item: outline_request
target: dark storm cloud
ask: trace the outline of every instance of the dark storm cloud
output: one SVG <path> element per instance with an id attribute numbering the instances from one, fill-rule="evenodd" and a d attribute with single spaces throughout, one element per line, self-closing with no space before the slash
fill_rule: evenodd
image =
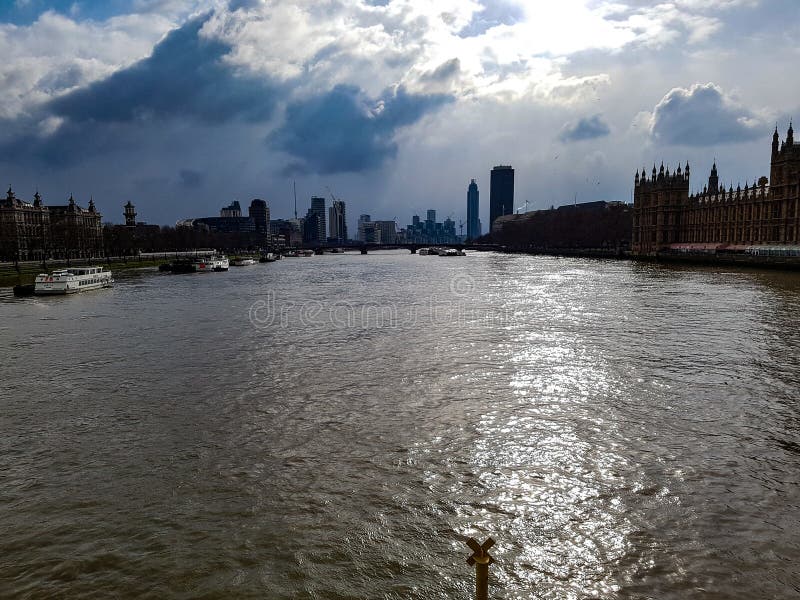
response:
<path id="1" fill-rule="evenodd" d="M 512 25 L 520 21 L 525 17 L 521 7 L 513 3 L 502 0 L 484 0 L 480 3 L 483 5 L 483 9 L 475 14 L 470 22 L 459 34 L 460 37 L 472 37 L 480 35 L 484 33 L 490 29 L 499 25 Z"/>
<path id="2" fill-rule="evenodd" d="M 388 158 L 395 157 L 397 150 L 394 134 L 398 128 L 414 123 L 427 113 L 453 100 L 447 95 L 411 95 L 401 87 L 377 102 L 366 99 L 358 86 L 340 85 L 320 96 L 294 102 L 288 105 L 285 124 L 268 138 L 268 142 L 301 160 L 292 167 L 296 170 L 305 169 L 320 173 L 357 172 L 377 168 Z"/>
<path id="3" fill-rule="evenodd" d="M 275 103 L 275 90 L 267 81 L 238 75 L 220 61 L 230 50 L 229 46 L 221 42 L 202 38 L 199 33 L 208 16 L 191 20 L 171 32 L 155 47 L 151 56 L 96 83 L 53 100 L 48 107 L 52 113 L 76 122 L 89 121 L 121 122 L 146 119 L 154 120 L 175 117 L 195 118 L 207 122 L 221 122 L 236 118 L 254 121 L 266 119 L 272 114 Z"/>
<path id="4" fill-rule="evenodd" d="M 703 85 L 697 83 L 688 89 L 676 88 L 667 93 L 654 109 L 650 131 L 652 137 L 659 142 L 676 145 L 697 146 L 707 146 L 723 143 L 742 142 L 752 140 L 765 134 L 765 127 L 750 110 L 736 103 L 724 95 L 721 89 L 711 83 Z"/>
<path id="5" fill-rule="evenodd" d="M 566 123 L 558 138 L 565 142 L 580 141 L 599 138 L 609 135 L 610 129 L 608 125 L 604 122 L 599 114 L 587 118 L 585 117 L 574 123 Z"/>
<path id="6" fill-rule="evenodd" d="M 175 119 L 187 119 L 206 124 L 217 124 L 235 121 L 256 122 L 268 119 L 274 111 L 276 100 L 283 91 L 266 80 L 238 74 L 221 60 L 231 48 L 222 42 L 202 38 L 199 33 L 208 15 L 191 20 L 168 34 L 154 49 L 150 56 L 99 81 L 51 100 L 30 117 L 0 121 L 0 162 L 30 159 L 49 165 L 61 167 L 79 162 L 91 156 L 123 150 L 146 143 L 145 135 L 157 135 L 160 125 Z M 75 74 L 68 71 L 60 78 L 40 82 L 41 86 L 55 88 L 71 85 Z M 39 125 L 56 116 L 61 124 L 50 133 L 43 133 Z M 165 151 L 169 151 L 169 140 L 165 140 Z"/>

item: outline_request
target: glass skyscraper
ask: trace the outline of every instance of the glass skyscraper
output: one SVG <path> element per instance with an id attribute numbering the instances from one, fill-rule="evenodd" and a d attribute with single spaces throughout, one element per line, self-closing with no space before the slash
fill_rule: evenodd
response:
<path id="1" fill-rule="evenodd" d="M 510 166 L 499 165 L 493 168 L 491 172 L 490 199 L 490 217 L 489 230 L 490 230 L 496 218 L 500 216 L 513 214 L 514 182 L 514 169 Z"/>

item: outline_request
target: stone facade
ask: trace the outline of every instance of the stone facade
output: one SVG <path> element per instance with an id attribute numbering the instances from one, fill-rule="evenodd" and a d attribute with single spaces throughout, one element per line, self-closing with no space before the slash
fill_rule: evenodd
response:
<path id="1" fill-rule="evenodd" d="M 800 244 L 800 144 L 794 143 L 791 123 L 785 141 L 781 143 L 776 127 L 772 143 L 770 178 L 762 177 L 752 183 L 726 189 L 719 184 L 716 162 L 701 193 L 689 194 L 690 168 L 688 162 L 683 170 L 680 166 L 672 173 L 662 165 L 658 172 L 654 166 L 649 180 L 643 170 L 635 176 L 632 249 L 635 254 L 650 255 L 674 249 L 702 249 L 702 246 L 752 246 L 757 245 L 792 246 Z"/>
<path id="2" fill-rule="evenodd" d="M 67 205 L 61 206 L 44 206 L 37 191 L 32 204 L 17 198 L 10 187 L 5 199 L 0 201 L 0 260 L 14 261 L 72 258 L 85 258 L 103 256 L 101 217 L 91 199 L 87 209 L 78 206 L 71 196 Z"/>

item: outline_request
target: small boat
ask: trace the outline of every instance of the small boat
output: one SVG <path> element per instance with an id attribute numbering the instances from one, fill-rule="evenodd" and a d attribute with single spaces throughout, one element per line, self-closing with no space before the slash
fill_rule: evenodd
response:
<path id="1" fill-rule="evenodd" d="M 307 257 L 313 256 L 315 253 L 315 251 L 310 249 L 303 249 L 298 251 L 298 256 Z"/>
<path id="2" fill-rule="evenodd" d="M 298 251 L 296 250 L 288 250 L 283 253 L 283 256 L 289 258 L 298 257 L 299 255 Z"/>
<path id="3" fill-rule="evenodd" d="M 281 255 L 275 255 L 277 254 L 270 252 L 266 252 L 268 253 L 263 254 L 260 259 L 260 262 L 273 262 L 279 259 Z"/>
<path id="4" fill-rule="evenodd" d="M 256 264 L 256 262 L 253 258 L 249 257 L 239 257 L 235 258 L 230 262 L 231 266 L 235 266 L 239 267 L 243 266 L 247 266 Z"/>
<path id="5" fill-rule="evenodd" d="M 446 249 L 441 249 L 439 252 L 439 256 L 449 257 L 458 256 L 465 256 L 464 252 L 454 248 L 448 248 Z"/>
<path id="6" fill-rule="evenodd" d="M 39 295 L 69 294 L 112 286 L 113 282 L 111 271 L 106 271 L 100 266 L 92 266 L 90 267 L 76 267 L 55 271 L 51 274 L 43 273 L 36 276 L 34 287 L 34 294 Z"/>
<path id="7" fill-rule="evenodd" d="M 430 248 L 424 247 L 426 248 L 421 248 L 418 250 L 418 254 L 423 256 L 428 255 L 434 254 L 434 253 L 431 248 Z"/>
<path id="8" fill-rule="evenodd" d="M 215 272 L 228 271 L 230 264 L 229 259 L 225 255 L 219 254 L 213 257 L 213 269 Z"/>

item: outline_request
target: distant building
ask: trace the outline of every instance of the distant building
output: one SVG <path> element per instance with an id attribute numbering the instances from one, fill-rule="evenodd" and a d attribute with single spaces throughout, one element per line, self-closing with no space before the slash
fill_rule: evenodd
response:
<path id="1" fill-rule="evenodd" d="M 36 191 L 33 203 L 26 202 L 16 197 L 10 186 L 6 198 L 0 201 L 0 260 L 41 260 L 50 256 L 50 213 L 47 207 L 43 207 L 40 195 Z"/>
<path id="2" fill-rule="evenodd" d="M 479 206 L 479 191 L 475 179 L 472 179 L 468 187 L 467 198 L 467 240 L 473 240 L 480 237 Z"/>
<path id="3" fill-rule="evenodd" d="M 364 220 L 360 219 L 358 225 L 358 241 L 365 243 L 377 243 L 380 235 L 379 229 L 376 223 L 368 220 Z M 369 217 L 369 215 L 362 215 L 362 217 Z"/>
<path id="4" fill-rule="evenodd" d="M 248 212 L 249 217 L 253 220 L 257 232 L 267 234 L 270 232 L 270 212 L 269 207 L 266 202 L 260 199 L 253 199 L 250 204 Z"/>
<path id="5" fill-rule="evenodd" d="M 368 215 L 359 215 L 358 220 L 358 229 L 357 238 L 359 242 L 368 242 L 365 238 L 365 231 L 364 223 L 372 223 L 372 218 Z M 375 243 L 375 229 L 373 226 L 370 230 L 372 238 L 371 243 Z"/>
<path id="6" fill-rule="evenodd" d="M 302 229 L 303 233 L 303 241 L 304 245 L 317 246 L 322 245 L 321 239 L 323 224 L 323 222 L 319 213 L 310 208 L 309 208 L 305 217 L 303 220 L 303 225 Z"/>
<path id="7" fill-rule="evenodd" d="M 310 207 L 305 218 L 303 239 L 305 244 L 309 244 L 322 246 L 326 245 L 327 235 L 325 200 L 323 197 L 311 197 L 311 207 Z"/>
<path id="8" fill-rule="evenodd" d="M 524 249 L 595 249 L 600 248 L 617 250 L 627 248 L 630 244 L 632 221 L 632 207 L 622 202 L 595 201 L 581 204 L 571 204 L 545 210 L 532 211 L 520 214 L 510 214 L 498 217 L 494 221 L 491 233 L 493 241 L 513 248 Z"/>
<path id="9" fill-rule="evenodd" d="M 230 205 L 221 209 L 219 217 L 205 217 L 193 219 L 187 219 L 180 222 L 180 226 L 188 226 L 201 229 L 206 228 L 211 232 L 240 234 L 243 233 L 255 233 L 257 230 L 255 221 L 252 216 L 243 217 L 241 214 L 241 207 L 238 201 L 233 201 Z"/>
<path id="10" fill-rule="evenodd" d="M 395 221 L 376 221 L 374 223 L 376 231 L 375 238 L 375 243 L 387 245 L 388 244 L 393 244 L 397 243 L 397 234 Z"/>
<path id="11" fill-rule="evenodd" d="M 128 227 L 136 227 L 136 218 L 137 214 L 134 205 L 129 200 L 124 207 L 123 213 L 125 221 L 125 225 Z"/>
<path id="12" fill-rule="evenodd" d="M 90 199 L 87 209 L 78 206 L 71 194 L 67 205 L 53 206 L 47 207 L 50 214 L 50 222 L 51 258 L 88 258 L 103 256 L 103 242 L 101 220 L 101 215 L 96 209 L 93 199 Z"/>
<path id="13" fill-rule="evenodd" d="M 270 221 L 270 233 L 272 241 L 275 245 L 284 246 L 297 246 L 301 245 L 303 240 L 302 229 L 302 219 L 290 219 L 286 220 L 280 219 Z"/>
<path id="14" fill-rule="evenodd" d="M 225 207 L 220 210 L 220 217 L 225 218 L 238 218 L 242 216 L 241 211 L 241 207 L 239 201 L 235 199 L 229 206 Z"/>
<path id="15" fill-rule="evenodd" d="M 701 192 L 690 194 L 689 182 L 690 172 L 688 162 L 683 170 L 680 165 L 672 172 L 662 164 L 658 172 L 654 166 L 649 180 L 643 168 L 641 175 L 637 172 L 634 181 L 633 233 L 632 246 L 633 253 L 646 255 L 666 251 L 707 251 L 725 243 L 728 252 L 743 251 L 751 245 L 800 245 L 800 143 L 794 143 L 791 123 L 785 141 L 781 143 L 776 127 L 772 140 L 770 178 L 763 176 L 749 184 L 725 187 L 720 185 L 716 163 L 712 167 L 707 183 Z"/>
<path id="16" fill-rule="evenodd" d="M 329 210 L 329 241 L 337 244 L 341 244 L 346 242 L 348 238 L 347 231 L 345 203 L 340 200 L 334 200 Z"/>
<path id="17" fill-rule="evenodd" d="M 455 229 L 455 222 L 448 218 L 444 223 L 439 223 L 435 222 L 436 212 L 433 208 L 426 212 L 426 220 L 424 221 L 417 215 L 412 216 L 412 223 L 400 232 L 405 243 L 425 244 L 451 244 L 459 242 Z"/>
<path id="18" fill-rule="evenodd" d="M 513 214 L 514 190 L 514 169 L 510 166 L 500 165 L 494 167 L 491 172 L 490 193 L 490 229 L 492 229 L 495 219 L 500 216 Z"/>

